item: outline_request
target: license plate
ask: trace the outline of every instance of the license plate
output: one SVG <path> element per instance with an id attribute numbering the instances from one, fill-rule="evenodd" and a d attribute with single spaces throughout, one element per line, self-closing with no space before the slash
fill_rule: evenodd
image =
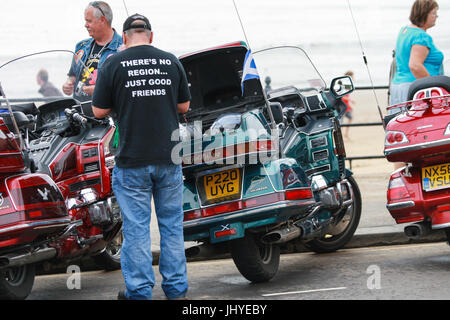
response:
<path id="1" fill-rule="evenodd" d="M 223 171 L 212 174 L 206 175 L 203 178 L 203 182 L 206 198 L 208 201 L 226 197 L 235 196 L 240 193 L 240 181 L 241 181 L 239 169 L 233 169 L 231 170 Z"/>
<path id="2" fill-rule="evenodd" d="M 422 184 L 423 190 L 428 191 L 432 191 L 441 189 L 450 188 L 450 163 L 446 163 L 444 164 L 436 165 L 422 168 Z"/>

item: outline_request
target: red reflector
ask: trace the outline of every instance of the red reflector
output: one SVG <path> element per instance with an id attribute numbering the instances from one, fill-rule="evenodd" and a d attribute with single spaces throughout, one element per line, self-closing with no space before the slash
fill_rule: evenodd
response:
<path id="1" fill-rule="evenodd" d="M 203 209 L 202 214 L 203 217 L 206 217 L 224 213 L 229 212 L 237 211 L 242 209 L 242 202 L 240 201 L 236 201 L 238 202 L 234 202 L 216 206 L 210 207 Z"/>
<path id="2" fill-rule="evenodd" d="M 295 200 L 312 198 L 312 192 L 310 189 L 306 188 L 307 189 L 302 189 L 290 190 L 286 191 L 286 200 Z"/>
<path id="3" fill-rule="evenodd" d="M 196 219 L 201 217 L 201 210 L 192 210 L 194 211 L 189 211 L 184 214 L 184 220 L 186 221 Z"/>
<path id="4" fill-rule="evenodd" d="M 37 211 L 30 211 L 29 210 L 28 215 L 30 219 L 41 217 L 42 217 L 42 212 L 39 210 L 35 210 Z"/>
<path id="5" fill-rule="evenodd" d="M 236 235 L 237 233 L 236 229 L 232 228 L 234 229 L 225 230 L 221 231 L 217 231 L 215 232 L 215 236 L 216 238 L 226 236 L 232 235 Z"/>

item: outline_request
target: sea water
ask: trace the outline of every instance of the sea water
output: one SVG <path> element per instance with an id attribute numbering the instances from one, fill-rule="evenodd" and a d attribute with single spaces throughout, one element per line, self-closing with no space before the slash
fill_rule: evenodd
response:
<path id="1" fill-rule="evenodd" d="M 247 41 L 253 51 L 268 47 L 282 45 L 296 45 L 305 49 L 327 83 L 334 77 L 342 75 L 349 70 L 354 71 L 356 86 L 370 86 L 369 71 L 374 84 L 378 86 L 387 85 L 390 65 L 397 35 L 401 27 L 409 23 L 408 17 L 413 0 L 277 0 L 235 0 L 245 30 L 242 29 L 232 0 L 166 0 L 162 1 L 122 0 L 108 0 L 114 12 L 113 27 L 120 33 L 127 14 L 140 13 L 148 16 L 154 31 L 154 45 L 178 56 L 238 40 Z M 25 0 L 6 1 L 2 0 L 0 14 L 2 47 L 0 51 L 0 65 L 12 58 L 28 53 L 52 49 L 63 49 L 74 50 L 76 42 L 89 37 L 84 25 L 84 10 L 89 1 Z M 450 59 L 450 0 L 441 0 L 437 25 L 428 31 L 438 48 L 443 51 L 446 59 Z M 68 64 L 65 70 L 52 70 L 59 76 L 53 76 L 55 84 L 60 88 L 68 69 Z M 33 89 L 22 83 L 20 87 L 35 91 L 39 88 L 33 78 Z M 37 73 L 40 64 L 35 63 L 26 70 Z M 362 51 L 367 56 L 369 72 L 363 61 Z M 352 18 L 351 11 L 355 20 L 356 29 Z"/>

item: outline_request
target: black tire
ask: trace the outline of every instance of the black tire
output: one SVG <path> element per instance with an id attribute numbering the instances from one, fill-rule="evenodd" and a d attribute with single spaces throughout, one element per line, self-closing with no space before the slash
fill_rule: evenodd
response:
<path id="1" fill-rule="evenodd" d="M 28 265 L 0 270 L 0 300 L 22 300 L 26 298 L 31 292 L 34 283 L 35 275 L 35 265 L 33 264 Z"/>
<path id="2" fill-rule="evenodd" d="M 350 221 L 343 231 L 337 234 L 333 235 L 327 234 L 321 238 L 312 240 L 304 244 L 307 248 L 317 253 L 327 253 L 334 252 L 345 246 L 349 242 L 353 236 L 359 223 L 361 215 L 361 196 L 359 188 L 356 182 L 352 176 L 347 178 L 352 188 L 353 192 L 353 201 L 352 210 L 350 218 Z"/>
<path id="3" fill-rule="evenodd" d="M 248 280 L 255 283 L 267 282 L 274 277 L 278 270 L 280 258 L 280 250 L 279 246 L 274 244 L 270 245 L 263 244 L 255 234 L 247 233 L 245 237 L 231 241 L 230 242 L 230 249 L 233 260 L 240 273 Z"/>
<path id="4" fill-rule="evenodd" d="M 122 229 L 120 229 L 116 236 L 108 243 L 103 252 L 98 255 L 92 257 L 92 258 L 96 265 L 103 269 L 107 271 L 112 271 L 117 270 L 121 268 L 120 260 L 120 256 L 122 247 L 123 238 Z"/>
<path id="5" fill-rule="evenodd" d="M 447 239 L 447 244 L 450 245 L 450 228 L 446 228 L 444 229 Z"/>

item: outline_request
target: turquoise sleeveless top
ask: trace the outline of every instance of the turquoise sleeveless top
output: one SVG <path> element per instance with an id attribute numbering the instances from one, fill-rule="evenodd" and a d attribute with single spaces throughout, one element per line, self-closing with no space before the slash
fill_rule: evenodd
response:
<path id="1" fill-rule="evenodd" d="M 424 62 L 425 67 L 431 76 L 443 74 L 443 67 L 442 65 L 444 57 L 443 53 L 435 47 L 431 36 L 421 29 L 414 27 L 406 26 L 401 29 L 397 39 L 396 48 L 396 60 L 397 66 L 395 75 L 393 79 L 392 83 L 397 84 L 409 82 L 416 80 L 409 67 L 409 63 L 412 45 L 421 45 L 426 47 L 429 49 L 429 53 Z"/>

